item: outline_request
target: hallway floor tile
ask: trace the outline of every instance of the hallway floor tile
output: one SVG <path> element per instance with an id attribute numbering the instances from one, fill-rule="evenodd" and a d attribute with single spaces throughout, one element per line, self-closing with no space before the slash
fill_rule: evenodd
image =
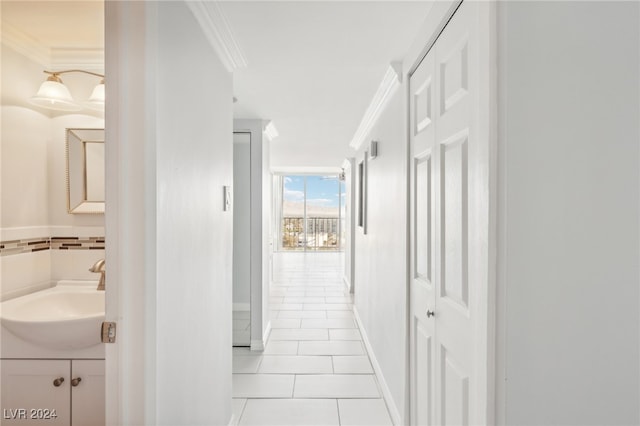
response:
<path id="1" fill-rule="evenodd" d="M 260 400 L 256 399 L 252 399 L 247 401 L 244 411 L 240 420 L 240 425 L 263 425 L 286 426 L 319 425 L 340 425 L 336 401 L 332 399 L 264 399 Z"/>
<path id="2" fill-rule="evenodd" d="M 333 365 L 330 357 L 316 356 L 263 356 L 258 373 L 279 374 L 333 374 Z"/>
<path id="3" fill-rule="evenodd" d="M 382 399 L 340 399 L 338 402 L 341 426 L 365 426 L 392 425 L 392 423 L 385 404 Z"/>
<path id="4" fill-rule="evenodd" d="M 263 352 L 251 351 L 247 348 L 234 348 L 233 353 L 233 409 L 235 425 L 257 426 L 262 425 L 392 425 L 390 417 L 353 313 L 353 299 L 342 282 L 341 253 L 277 253 L 274 257 L 274 281 L 271 288 L 270 316 L 272 328 L 268 342 Z"/>
<path id="5" fill-rule="evenodd" d="M 327 375 L 315 375 L 297 376 L 294 390 L 294 398 L 381 398 L 374 375 L 332 374 Z"/>
<path id="6" fill-rule="evenodd" d="M 358 341 L 341 341 L 336 340 L 332 341 L 302 341 L 299 343 L 298 354 L 303 355 L 365 355 L 365 350 L 363 345 Z"/>

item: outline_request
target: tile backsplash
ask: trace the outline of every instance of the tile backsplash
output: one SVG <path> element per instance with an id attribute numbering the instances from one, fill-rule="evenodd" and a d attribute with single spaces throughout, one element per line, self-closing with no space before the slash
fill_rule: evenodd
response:
<path id="1" fill-rule="evenodd" d="M 46 250 L 104 250 L 105 246 L 105 240 L 104 236 L 83 237 L 50 237 L 17 239 L 17 240 L 0 241 L 0 256 L 6 256 L 25 253 L 36 252 Z"/>

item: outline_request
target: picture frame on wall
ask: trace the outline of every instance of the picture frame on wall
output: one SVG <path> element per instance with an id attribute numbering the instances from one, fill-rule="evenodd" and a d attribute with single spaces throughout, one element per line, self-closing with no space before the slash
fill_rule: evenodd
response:
<path id="1" fill-rule="evenodd" d="M 363 158 L 358 164 L 357 174 L 358 178 L 357 185 L 358 185 L 357 190 L 358 197 L 357 201 L 358 209 L 357 223 L 365 235 L 367 234 L 367 195 L 368 189 L 367 174 L 368 152 L 365 151 Z"/>

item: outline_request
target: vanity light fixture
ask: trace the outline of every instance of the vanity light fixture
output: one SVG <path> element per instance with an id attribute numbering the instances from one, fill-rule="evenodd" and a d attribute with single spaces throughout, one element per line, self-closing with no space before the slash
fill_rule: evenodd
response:
<path id="1" fill-rule="evenodd" d="M 30 98 L 29 102 L 34 105 L 54 110 L 65 111 L 79 111 L 84 107 L 102 111 L 104 110 L 105 96 L 104 75 L 82 70 L 47 71 L 45 69 L 43 73 L 50 74 L 46 81 L 42 83 L 36 95 Z M 91 97 L 85 102 L 81 104 L 75 101 L 72 97 L 68 89 L 61 80 L 60 75 L 75 72 L 87 74 L 102 78 L 100 82 L 93 90 Z"/>

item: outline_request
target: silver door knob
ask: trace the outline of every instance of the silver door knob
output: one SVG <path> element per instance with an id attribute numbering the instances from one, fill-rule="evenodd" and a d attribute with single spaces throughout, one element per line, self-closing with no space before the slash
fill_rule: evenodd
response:
<path id="1" fill-rule="evenodd" d="M 82 379 L 79 376 L 78 378 L 72 379 L 71 384 L 74 387 L 78 386 Z"/>
<path id="2" fill-rule="evenodd" d="M 64 379 L 65 378 L 62 377 L 58 378 L 53 381 L 53 385 L 56 387 L 57 387 L 61 386 L 64 381 Z"/>
<path id="3" fill-rule="evenodd" d="M 426 314 L 427 316 L 427 318 L 433 317 L 435 316 L 435 312 L 430 310 L 427 310 Z"/>

